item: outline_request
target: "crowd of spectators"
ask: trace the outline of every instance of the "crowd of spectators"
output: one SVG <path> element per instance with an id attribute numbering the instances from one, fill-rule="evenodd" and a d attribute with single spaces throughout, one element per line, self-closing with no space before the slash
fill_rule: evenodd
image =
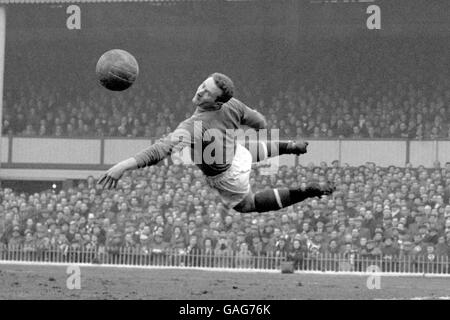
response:
<path id="1" fill-rule="evenodd" d="M 207 187 L 200 172 L 196 167 L 164 164 L 129 173 L 120 181 L 117 190 L 103 191 L 92 176 L 70 188 L 56 192 L 51 190 L 33 194 L 18 193 L 8 189 L 0 189 L 0 240 L 6 246 L 22 245 L 26 251 L 55 248 L 66 251 L 69 247 L 74 250 L 102 247 L 119 247 L 132 248 L 143 254 L 170 249 L 186 253 L 195 250 L 219 255 L 225 252 L 251 256 L 288 255 L 294 259 L 300 255 L 338 254 L 389 259 L 396 257 L 423 257 L 434 260 L 439 256 L 449 256 L 450 250 L 450 162 L 443 167 L 438 164 L 432 169 L 405 167 L 381 168 L 372 163 L 354 168 L 334 162 L 330 165 L 322 163 L 318 166 L 281 167 L 276 175 L 262 175 L 257 167 L 250 180 L 254 191 L 269 187 L 286 186 L 292 187 L 304 185 L 310 181 L 321 181 L 328 179 L 337 183 L 337 190 L 332 197 L 312 198 L 279 211 L 260 213 L 240 213 L 224 207 L 217 194 Z"/>
<path id="2" fill-rule="evenodd" d="M 450 139 L 450 117 L 449 113 L 450 91 L 448 85 L 435 88 L 432 94 L 435 98 L 428 98 L 422 89 L 411 85 L 405 81 L 397 83 L 387 94 L 347 96 L 317 88 L 309 88 L 302 86 L 281 92 L 269 101 L 261 99 L 256 105 L 248 104 L 265 114 L 270 128 L 279 128 L 281 137 L 328 138 L 359 138 Z M 175 129 L 179 122 L 190 116 L 192 112 L 190 102 L 193 90 L 169 88 L 177 92 L 176 97 L 171 96 L 167 85 L 153 90 L 165 96 L 157 102 L 157 94 L 149 94 L 143 90 L 132 96 L 126 93 L 122 96 L 111 96 L 102 89 L 96 90 L 88 100 L 77 99 L 55 109 L 53 94 L 32 94 L 38 98 L 28 100 L 24 97 L 17 99 L 10 110 L 8 101 L 3 122 L 3 133 L 25 136 L 115 137 L 159 137 Z M 358 90 L 357 86 L 350 86 L 350 90 Z M 374 86 L 369 85 L 367 89 L 375 90 Z"/>
<path id="3" fill-rule="evenodd" d="M 279 80 L 268 66 L 257 75 L 244 71 L 240 73 L 229 70 L 237 86 L 236 97 L 264 114 L 267 118 L 270 128 L 279 128 L 281 137 L 326 138 L 345 138 L 450 139 L 450 116 L 448 107 L 450 102 L 450 80 L 445 51 L 434 43 L 411 41 L 400 42 L 383 40 L 372 44 L 364 42 L 353 44 L 351 50 L 347 44 L 316 49 L 310 53 L 313 57 L 300 56 L 295 65 L 290 61 L 277 61 L 276 70 L 284 77 Z M 3 119 L 3 134 L 30 136 L 81 136 L 159 137 L 174 129 L 179 122 L 192 115 L 191 99 L 198 85 L 211 70 L 194 69 L 185 66 L 180 72 L 167 71 L 141 75 L 131 89 L 121 93 L 113 93 L 97 85 L 79 90 L 79 84 L 68 81 L 63 89 L 44 80 L 38 82 L 21 77 L 19 85 L 5 85 L 5 103 Z"/>

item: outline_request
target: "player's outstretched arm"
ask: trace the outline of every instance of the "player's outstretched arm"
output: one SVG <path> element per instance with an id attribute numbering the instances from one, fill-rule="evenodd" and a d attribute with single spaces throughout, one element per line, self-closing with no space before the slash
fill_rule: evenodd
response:
<path id="1" fill-rule="evenodd" d="M 189 141 L 188 139 L 184 139 L 184 131 L 176 130 L 174 133 L 170 134 L 165 138 L 158 141 L 149 147 L 143 150 L 134 156 L 115 165 L 99 178 L 98 183 L 102 185 L 104 189 L 116 188 L 118 181 L 123 175 L 125 171 L 142 168 L 156 164 L 171 154 L 173 150 L 177 150 L 182 148 L 187 145 L 184 141 Z"/>
<path id="2" fill-rule="evenodd" d="M 149 166 L 153 165 L 164 159 L 168 155 L 170 154 L 173 147 L 169 140 L 165 139 L 159 141 L 155 143 L 149 147 L 141 151 L 133 157 L 127 159 L 118 163 L 111 168 L 104 174 L 99 178 L 98 183 L 102 185 L 104 189 L 116 188 L 118 181 L 123 175 L 127 170 L 132 170 Z"/>
<path id="3" fill-rule="evenodd" d="M 138 168 L 138 164 L 135 158 L 131 156 L 131 158 L 125 160 L 118 163 L 112 167 L 98 179 L 98 184 L 102 185 L 104 189 L 116 188 L 118 181 L 123 175 L 125 171 L 129 170 L 133 170 Z"/>

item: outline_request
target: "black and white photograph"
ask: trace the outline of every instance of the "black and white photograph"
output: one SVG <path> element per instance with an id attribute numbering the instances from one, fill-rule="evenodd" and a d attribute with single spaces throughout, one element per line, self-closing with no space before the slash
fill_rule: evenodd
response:
<path id="1" fill-rule="evenodd" d="M 0 2 L 0 300 L 182 300 L 167 318 L 234 316 L 276 317 L 274 302 L 284 300 L 450 300 L 450 0 L 5 0 Z M 206 304 L 220 299 L 221 307 Z"/>

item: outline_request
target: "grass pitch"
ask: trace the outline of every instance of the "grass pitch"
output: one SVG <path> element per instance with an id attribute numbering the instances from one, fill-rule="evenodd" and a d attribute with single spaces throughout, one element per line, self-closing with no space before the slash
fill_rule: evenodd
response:
<path id="1" fill-rule="evenodd" d="M 328 299 L 450 299 L 450 278 L 401 277 L 381 276 L 381 288 L 369 290 L 367 286 L 367 276 L 347 275 L 262 273 L 211 271 L 180 269 L 143 269 L 81 266 L 81 289 L 68 290 L 67 284 L 67 266 L 21 265 L 0 264 L 0 299 L 155 299 L 169 299 L 206 300 L 210 299 L 227 300 L 260 300 L 269 299 L 273 300 L 284 299 L 289 300 Z"/>

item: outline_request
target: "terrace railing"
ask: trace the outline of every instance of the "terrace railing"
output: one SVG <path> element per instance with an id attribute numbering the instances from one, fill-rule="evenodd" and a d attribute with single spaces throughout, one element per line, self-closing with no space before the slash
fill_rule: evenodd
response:
<path id="1" fill-rule="evenodd" d="M 234 252 L 230 250 L 199 251 L 190 252 L 183 250 L 168 249 L 164 250 L 150 250 L 145 247 L 106 247 L 102 246 L 87 248 L 81 247 L 76 249 L 68 246 L 42 248 L 23 245 L 18 246 L 0 246 L 0 261 L 19 262 L 60 263 L 73 263 L 113 265 L 177 267 L 268 270 L 295 271 L 336 272 L 372 272 L 395 273 L 450 274 L 450 261 L 447 255 L 440 256 L 434 255 L 408 255 L 386 258 L 381 256 L 373 257 L 339 254 L 311 254 L 307 253 L 293 257 L 284 252 L 272 252 L 261 254 L 253 254 L 249 251 L 245 252 Z"/>

